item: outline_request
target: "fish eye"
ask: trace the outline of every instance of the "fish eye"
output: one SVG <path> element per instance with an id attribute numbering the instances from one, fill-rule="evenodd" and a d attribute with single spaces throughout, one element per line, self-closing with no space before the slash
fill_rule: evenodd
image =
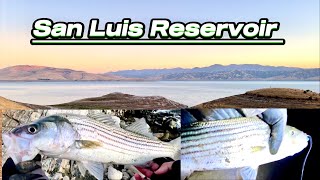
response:
<path id="1" fill-rule="evenodd" d="M 294 131 L 291 131 L 291 135 L 293 136 L 295 134 Z"/>
<path id="2" fill-rule="evenodd" d="M 33 134 L 37 133 L 38 131 L 38 127 L 35 125 L 30 125 L 27 129 L 28 133 Z"/>

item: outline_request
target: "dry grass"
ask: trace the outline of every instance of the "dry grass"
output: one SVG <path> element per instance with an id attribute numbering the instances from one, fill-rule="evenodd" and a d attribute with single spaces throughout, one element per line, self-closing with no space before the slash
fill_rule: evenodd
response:
<path id="1" fill-rule="evenodd" d="M 317 93 L 313 92 L 309 90 L 292 89 L 286 88 L 267 88 L 265 89 L 261 89 L 250 91 L 249 91 L 245 94 L 250 95 L 255 95 L 261 97 L 271 97 L 275 98 L 292 99 L 301 99 L 299 100 L 308 99 L 308 100 L 315 99 L 320 99 L 320 95 Z"/>
<path id="2" fill-rule="evenodd" d="M 31 109 L 25 106 L 15 102 L 2 97 L 0 97 L 0 109 L 5 110 L 13 109 L 14 110 L 26 110 Z"/>
<path id="3" fill-rule="evenodd" d="M 308 90 L 293 89 L 283 88 L 269 88 L 267 89 L 261 89 L 250 91 L 244 94 L 237 95 L 219 99 L 208 102 L 196 106 L 194 107 L 207 108 L 290 108 L 309 109 L 320 108 L 320 97 L 318 93 L 312 92 Z"/>

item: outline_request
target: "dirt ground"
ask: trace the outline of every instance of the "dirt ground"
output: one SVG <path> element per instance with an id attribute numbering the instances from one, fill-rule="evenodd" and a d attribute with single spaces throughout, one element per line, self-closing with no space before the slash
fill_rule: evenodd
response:
<path id="1" fill-rule="evenodd" d="M 0 97 L 0 109 L 6 110 L 7 109 L 23 110 L 27 110 L 31 108 L 28 108 L 28 107 L 21 104 L 7 99 L 2 97 Z"/>
<path id="2" fill-rule="evenodd" d="M 248 93 L 228 97 L 215 100 L 204 103 L 196 106 L 196 107 L 209 108 L 288 108 L 311 109 L 316 109 L 320 108 L 320 95 L 317 93 L 308 90 L 304 90 L 283 88 L 269 88 L 267 89 L 262 89 L 246 92 Z"/>

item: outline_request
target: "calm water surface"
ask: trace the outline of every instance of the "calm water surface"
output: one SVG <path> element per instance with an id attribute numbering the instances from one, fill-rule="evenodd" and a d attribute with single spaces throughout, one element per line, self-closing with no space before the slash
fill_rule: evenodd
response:
<path id="1" fill-rule="evenodd" d="M 21 102 L 44 105 L 62 103 L 89 97 L 101 96 L 113 92 L 119 92 L 142 96 L 162 96 L 180 103 L 190 106 L 216 99 L 233 95 L 244 93 L 247 91 L 262 88 L 276 87 L 289 88 L 308 89 L 316 92 L 320 92 L 319 81 L 233 81 L 165 81 L 131 82 L 124 82 L 120 81 L 112 82 L 90 81 L 92 82 L 0 82 L 0 95 L 9 99 Z"/>

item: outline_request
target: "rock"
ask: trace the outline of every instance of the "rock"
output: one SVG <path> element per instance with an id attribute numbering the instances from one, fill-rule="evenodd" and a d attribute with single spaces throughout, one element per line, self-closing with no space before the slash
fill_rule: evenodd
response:
<path id="1" fill-rule="evenodd" d="M 110 165 L 108 168 L 108 179 L 113 180 L 121 180 L 123 175 L 122 172 L 119 171 L 114 168 Z"/>
<path id="2" fill-rule="evenodd" d="M 122 179 L 125 180 L 129 180 L 131 176 L 130 177 L 129 173 L 125 172 L 122 172 L 123 176 Z"/>
<path id="3" fill-rule="evenodd" d="M 64 175 L 63 180 L 69 180 L 71 179 L 67 176 L 65 176 Z"/>
<path id="4" fill-rule="evenodd" d="M 61 179 L 63 178 L 63 177 L 61 173 L 57 173 L 51 178 L 54 179 L 58 179 L 56 180 Z"/>
<path id="5" fill-rule="evenodd" d="M 64 159 L 63 159 L 61 163 L 61 165 L 59 169 L 59 173 L 60 172 L 64 174 L 68 173 L 69 171 L 70 173 L 70 160 Z"/>

